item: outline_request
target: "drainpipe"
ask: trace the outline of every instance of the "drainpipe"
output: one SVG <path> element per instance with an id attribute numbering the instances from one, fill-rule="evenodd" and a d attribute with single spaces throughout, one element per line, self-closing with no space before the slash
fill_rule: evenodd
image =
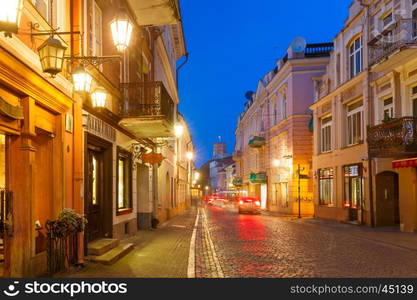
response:
<path id="1" fill-rule="evenodd" d="M 178 78 L 180 69 L 188 62 L 189 58 L 189 54 L 188 51 L 185 55 L 185 60 L 181 65 L 177 67 L 176 72 L 176 76 L 177 92 L 178 90 L 178 86 L 179 82 Z"/>
<path id="2" fill-rule="evenodd" d="M 371 227 L 375 227 L 374 212 L 374 207 L 373 176 L 373 158 L 368 145 L 367 144 L 368 164 L 368 171 L 369 193 L 369 197 L 370 215 Z M 368 65 L 366 69 L 366 89 L 367 93 L 368 115 L 368 124 L 370 124 L 373 119 L 372 113 L 373 109 L 372 108 L 373 106 L 371 94 L 370 81 L 371 74 L 369 66 L 369 62 L 367 61 Z M 365 9 L 365 26 L 366 26 L 364 31 L 368 38 L 370 33 L 369 28 L 369 4 L 365 4 L 364 0 L 360 0 L 359 2 L 361 6 Z M 364 214 L 362 213 L 361 219 L 361 223 L 364 224 Z M 369 47 L 367 47 L 367 58 L 369 58 Z M 367 127 L 367 132 L 368 134 L 370 125 L 369 125 Z"/>

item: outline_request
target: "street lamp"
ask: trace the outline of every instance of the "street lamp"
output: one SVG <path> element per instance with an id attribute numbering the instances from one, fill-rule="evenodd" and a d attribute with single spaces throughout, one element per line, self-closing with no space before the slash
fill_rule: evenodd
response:
<path id="1" fill-rule="evenodd" d="M 110 24 L 114 43 L 118 52 L 124 52 L 129 45 L 132 34 L 133 27 L 127 14 L 125 10 L 121 10 L 116 17 L 112 20 L 111 24 Z"/>
<path id="2" fill-rule="evenodd" d="M 20 21 L 21 12 L 23 7 L 23 0 L 9 0 L 3 1 L 2 6 L 0 10 L 0 31 L 4 31 L 6 36 L 11 37 L 11 33 L 17 33 Z"/>
<path id="3" fill-rule="evenodd" d="M 67 47 L 63 46 L 60 40 L 57 39 L 52 36 L 45 40 L 43 44 L 38 48 L 38 52 L 41 64 L 42 69 L 44 73 L 49 73 L 53 78 L 62 71 L 63 67 L 64 58 Z"/>
<path id="4" fill-rule="evenodd" d="M 91 95 L 92 102 L 92 106 L 98 108 L 104 108 L 106 103 L 107 94 L 106 90 L 102 87 L 97 87 L 93 93 Z"/>
<path id="5" fill-rule="evenodd" d="M 195 180 L 199 180 L 200 176 L 200 173 L 199 172 L 195 172 L 194 174 L 194 178 Z"/>
<path id="6" fill-rule="evenodd" d="M 274 167 L 278 167 L 282 164 L 281 163 L 279 159 L 274 159 L 273 161 L 273 165 Z"/>
<path id="7" fill-rule="evenodd" d="M 176 124 L 174 127 L 174 133 L 177 138 L 179 138 L 183 135 L 184 129 L 184 127 L 180 124 Z"/>
<path id="8" fill-rule="evenodd" d="M 91 86 L 92 78 L 90 74 L 88 74 L 83 66 L 79 66 L 72 74 L 73 82 L 74 86 L 74 90 L 77 92 L 90 92 L 91 88 Z"/>
<path id="9" fill-rule="evenodd" d="M 190 161 L 194 159 L 194 155 L 193 152 L 187 152 L 186 154 L 186 158 Z"/>

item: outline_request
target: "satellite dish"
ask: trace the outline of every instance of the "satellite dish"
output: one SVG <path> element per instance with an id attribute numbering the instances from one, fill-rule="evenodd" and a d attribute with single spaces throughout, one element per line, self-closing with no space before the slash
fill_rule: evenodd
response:
<path id="1" fill-rule="evenodd" d="M 291 47 L 293 52 L 295 53 L 299 53 L 303 52 L 306 48 L 307 44 L 306 40 L 302 37 L 296 37 L 291 43 Z"/>
<path id="2" fill-rule="evenodd" d="M 252 91 L 247 91 L 245 94 L 245 98 L 249 100 L 252 100 L 253 98 L 254 92 Z"/>

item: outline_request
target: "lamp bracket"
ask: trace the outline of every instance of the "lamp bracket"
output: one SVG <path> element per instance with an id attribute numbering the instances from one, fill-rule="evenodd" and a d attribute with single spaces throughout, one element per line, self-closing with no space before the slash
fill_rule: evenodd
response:
<path id="1" fill-rule="evenodd" d="M 109 56 L 67 56 L 63 57 L 68 61 L 73 62 L 77 61 L 78 62 L 82 65 L 88 65 L 90 64 L 96 67 L 104 63 L 115 60 L 121 60 L 121 56 L 117 55 L 113 55 Z"/>
<path id="2" fill-rule="evenodd" d="M 34 36 L 48 36 L 48 35 L 52 36 L 56 35 L 61 36 L 59 35 L 81 34 L 81 32 L 79 31 L 69 31 L 61 32 L 59 31 L 60 27 L 48 29 L 45 30 L 39 29 L 41 24 L 37 23 L 30 22 L 31 34 L 32 38 Z"/>

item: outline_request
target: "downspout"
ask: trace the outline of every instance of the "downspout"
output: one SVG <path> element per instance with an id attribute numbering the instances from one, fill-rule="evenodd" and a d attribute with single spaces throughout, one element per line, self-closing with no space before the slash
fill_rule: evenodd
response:
<path id="1" fill-rule="evenodd" d="M 177 67 L 176 72 L 176 78 L 177 90 L 178 92 L 178 87 L 179 79 L 178 81 L 179 73 L 180 69 L 188 62 L 189 58 L 189 54 L 188 51 L 185 55 L 185 60 L 181 65 Z"/>
<path id="2" fill-rule="evenodd" d="M 375 227 L 374 212 L 374 203 L 373 180 L 373 159 L 370 150 L 369 146 L 366 142 L 367 147 L 368 159 L 368 165 L 369 199 L 370 215 L 371 227 Z M 367 94 L 368 114 L 368 118 L 367 133 L 368 135 L 370 125 L 373 118 L 372 113 L 373 109 L 373 103 L 371 95 L 370 80 L 371 74 L 369 66 L 369 61 L 367 61 L 368 64 L 366 70 L 366 86 Z M 365 24 L 366 28 L 365 33 L 367 36 L 366 42 L 368 40 L 370 32 L 369 29 L 369 4 L 365 4 L 364 0 L 360 0 L 359 2 L 361 6 L 365 9 Z M 362 213 L 361 219 L 361 223 L 364 224 L 364 214 Z M 367 44 L 367 50 L 366 57 L 369 58 L 369 48 Z"/>

